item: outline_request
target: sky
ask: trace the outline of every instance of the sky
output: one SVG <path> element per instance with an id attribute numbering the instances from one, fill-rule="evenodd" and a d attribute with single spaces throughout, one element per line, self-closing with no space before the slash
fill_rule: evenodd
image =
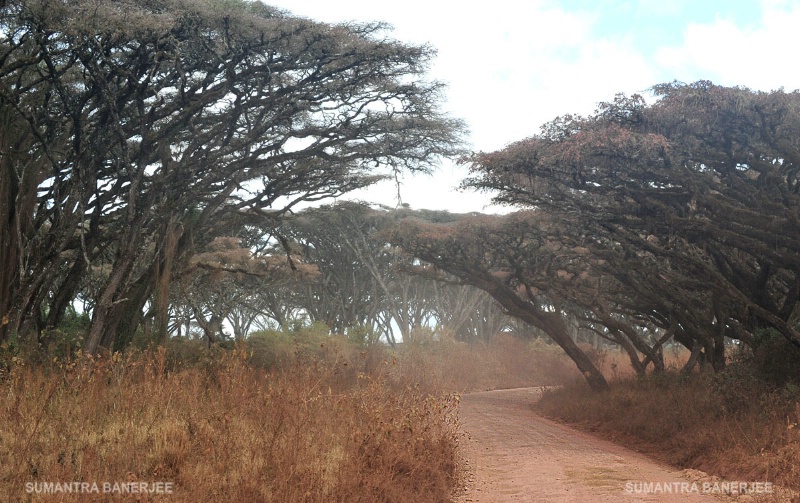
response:
<path id="1" fill-rule="evenodd" d="M 788 91 L 800 89 L 800 69 L 795 54 L 800 45 L 800 0 L 498 0 L 468 3 L 449 0 L 406 0 L 400 3 L 377 0 L 263 0 L 290 13 L 324 22 L 385 21 L 395 26 L 391 36 L 403 42 L 432 45 L 439 51 L 428 76 L 449 85 L 442 108 L 450 115 L 465 120 L 469 128 L 468 148 L 477 151 L 495 151 L 510 143 L 537 134 L 541 125 L 560 115 L 569 113 L 592 114 L 598 102 L 611 100 L 617 92 L 646 94 L 650 87 L 661 82 L 709 80 L 720 85 L 735 85 L 766 91 L 782 88 Z M 454 190 L 467 171 L 446 159 L 433 177 L 416 176 L 403 178 L 400 192 L 403 202 L 416 209 L 444 209 L 454 212 L 482 211 L 495 212 L 486 195 Z M 392 206 L 398 205 L 394 183 L 385 183 L 353 197 Z"/>

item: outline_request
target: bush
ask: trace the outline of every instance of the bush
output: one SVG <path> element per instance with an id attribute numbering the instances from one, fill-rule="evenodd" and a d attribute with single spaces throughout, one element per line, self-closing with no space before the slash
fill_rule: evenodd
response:
<path id="1" fill-rule="evenodd" d="M 74 352 L 80 350 L 83 346 L 84 338 L 89 328 L 90 320 L 88 313 L 77 313 L 73 308 L 66 312 L 62 323 L 56 328 L 46 330 L 41 333 L 39 339 L 46 356 L 58 358 L 62 359 L 70 357 Z"/>
<path id="2" fill-rule="evenodd" d="M 752 365 L 760 378 L 773 385 L 781 387 L 788 383 L 800 384 L 800 349 L 794 346 L 774 328 L 757 331 L 751 351 L 743 350 L 743 361 Z"/>
<path id="3" fill-rule="evenodd" d="M 326 346 L 343 342 L 341 336 L 331 335 L 328 327 L 320 322 L 307 326 L 295 326 L 288 330 L 266 330 L 253 333 L 246 340 L 242 347 L 250 356 L 250 361 L 253 366 L 267 369 L 291 363 L 298 359 L 322 357 L 326 351 Z"/>

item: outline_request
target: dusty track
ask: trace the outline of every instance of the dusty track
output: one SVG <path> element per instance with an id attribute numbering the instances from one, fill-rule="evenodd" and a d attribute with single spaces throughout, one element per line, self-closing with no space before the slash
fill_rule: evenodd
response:
<path id="1" fill-rule="evenodd" d="M 464 441 L 464 452 L 469 472 L 466 492 L 458 497 L 459 502 L 503 503 L 508 502 L 602 502 L 630 501 L 679 502 L 718 502 L 734 498 L 689 492 L 681 494 L 645 494 L 643 483 L 679 484 L 692 482 L 681 472 L 657 463 L 638 453 L 546 419 L 534 413 L 531 406 L 542 392 L 538 387 L 466 394 L 462 398 L 460 409 L 461 422 L 468 437 Z M 736 500 L 744 501 L 750 497 L 741 497 Z"/>

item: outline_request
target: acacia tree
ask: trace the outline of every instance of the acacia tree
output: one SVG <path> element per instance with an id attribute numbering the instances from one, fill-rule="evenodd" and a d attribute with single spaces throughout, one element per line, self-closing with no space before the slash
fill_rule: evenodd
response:
<path id="1" fill-rule="evenodd" d="M 92 321 L 85 349 L 111 348 L 119 334 L 131 333 L 140 322 L 144 306 L 150 299 L 165 319 L 170 279 L 188 264 L 194 250 L 245 225 L 277 226 L 281 217 L 300 202 L 318 200 L 369 185 L 383 176 L 376 166 L 394 170 L 427 170 L 438 156 L 454 154 L 462 125 L 437 110 L 442 85 L 421 78 L 434 51 L 428 46 L 411 46 L 386 38 L 386 26 L 380 23 L 329 25 L 295 17 L 257 2 L 239 1 L 220 3 L 202 0 L 12 0 L 0 6 L 0 125 L 3 129 L 0 220 L 2 275 L 0 339 L 55 321 L 74 298 L 87 271 L 105 264 L 109 271 L 92 304 Z"/>
<path id="2" fill-rule="evenodd" d="M 311 320 L 324 323 L 335 333 L 344 334 L 353 327 L 376 327 L 382 323 L 381 312 L 387 301 L 373 272 L 362 263 L 361 258 L 366 254 L 383 266 L 389 266 L 381 246 L 375 243 L 357 241 L 363 248 L 350 246 L 362 236 L 369 236 L 374 230 L 376 222 L 367 217 L 368 208 L 353 202 L 305 210 L 293 217 L 285 219 L 280 231 L 304 258 L 316 266 L 320 273 L 315 280 L 295 285 L 282 303 L 293 303 L 307 313 Z"/>
<path id="3" fill-rule="evenodd" d="M 479 342 L 490 342 L 497 334 L 513 328 L 513 320 L 505 315 L 499 305 L 483 290 L 464 284 L 455 277 L 433 282 L 433 311 L 436 317 L 436 325 L 449 330 L 454 338 L 459 341 L 472 343 Z"/>
<path id="4" fill-rule="evenodd" d="M 800 281 L 800 245 L 798 229 L 800 218 L 800 144 L 800 93 L 778 91 L 767 93 L 717 86 L 705 81 L 692 84 L 671 83 L 652 88 L 659 100 L 650 106 L 639 96 L 618 96 L 614 102 L 602 104 L 592 117 L 563 116 L 543 127 L 542 133 L 493 153 L 476 153 L 468 159 L 474 173 L 465 186 L 496 191 L 496 202 L 536 208 L 562 218 L 574 240 L 580 239 L 590 254 L 603 262 L 603 270 L 618 281 L 614 307 L 628 319 L 639 317 L 671 331 L 688 347 L 700 348 L 717 369 L 724 367 L 724 341 L 726 336 L 750 343 L 758 329 L 773 327 L 795 346 L 800 345 L 796 311 Z"/>
<path id="5" fill-rule="evenodd" d="M 223 321 L 230 318 L 238 306 L 252 306 L 252 300 L 261 289 L 268 290 L 278 288 L 288 283 L 304 282 L 318 273 L 316 268 L 303 263 L 299 257 L 288 256 L 281 250 L 270 249 L 263 253 L 255 253 L 251 249 L 243 247 L 238 238 L 216 238 L 205 250 L 194 255 L 177 281 L 180 303 L 190 308 L 194 319 L 202 330 L 209 345 L 215 343 L 222 334 Z M 245 338 L 244 328 L 233 322 L 234 335 L 238 339 Z"/>
<path id="6" fill-rule="evenodd" d="M 710 362 L 717 371 L 725 366 L 725 337 L 751 344 L 760 329 L 773 327 L 795 346 L 800 345 L 797 323 L 800 198 L 800 144 L 800 93 L 760 93 L 699 82 L 692 84 L 669 83 L 652 89 L 660 100 L 649 106 L 641 96 L 618 96 L 613 103 L 603 103 L 592 117 L 563 116 L 545 125 L 540 134 L 493 153 L 476 153 L 466 159 L 473 173 L 463 186 L 493 191 L 495 202 L 536 209 L 503 217 L 472 219 L 455 226 L 403 223 L 389 233 L 389 239 L 420 258 L 492 294 L 510 314 L 542 329 L 566 350 L 596 390 L 605 387 L 603 379 L 564 334 L 563 318 L 571 314 L 602 336 L 623 346 L 638 372 L 650 364 L 663 369 L 660 347 L 671 337 L 693 351 L 688 368 L 698 360 Z"/>
<path id="7" fill-rule="evenodd" d="M 291 293 L 313 320 L 324 322 L 336 332 L 343 333 L 354 327 L 369 327 L 378 331 L 393 345 L 397 339 L 396 330 L 404 342 L 411 342 L 417 329 L 435 325 L 448 328 L 463 334 L 468 328 L 490 330 L 497 324 L 490 310 L 483 317 L 483 323 L 477 319 L 483 314 L 477 311 L 480 295 L 471 294 L 458 287 L 448 288 L 409 272 L 414 262 L 380 237 L 380 231 L 408 214 L 420 214 L 433 221 L 455 220 L 459 216 L 443 212 L 424 211 L 419 213 L 404 209 L 373 208 L 359 203 L 340 203 L 335 205 L 306 210 L 284 221 L 281 231 L 305 258 L 319 268 L 320 276 L 314 281 L 296 285 L 297 289 Z M 443 291 L 452 292 L 452 296 L 461 298 L 465 303 L 449 302 L 441 295 Z"/>
<path id="8" fill-rule="evenodd" d="M 556 294 L 550 286 L 555 277 L 569 275 L 563 269 L 554 266 L 557 258 L 552 249 L 552 243 L 541 235 L 526 233 L 524 229 L 532 215 L 518 214 L 504 217 L 483 216 L 467 218 L 452 224 L 433 224 L 419 220 L 405 221 L 387 230 L 384 235 L 392 242 L 402 247 L 409 254 L 432 264 L 437 269 L 423 268 L 422 272 L 436 277 L 442 271 L 486 292 L 502 306 L 505 313 L 541 330 L 560 346 L 575 363 L 594 390 L 607 389 L 607 383 L 601 372 L 572 338 L 566 319 L 566 312 L 569 308 L 564 297 Z"/>
<path id="9" fill-rule="evenodd" d="M 380 308 L 378 312 L 378 323 L 384 333 L 393 345 L 396 340 L 394 326 L 398 329 L 403 342 L 413 342 L 415 334 L 419 329 L 431 326 L 434 318 L 433 307 L 431 300 L 433 289 L 432 283 L 408 274 L 404 274 L 402 270 L 408 257 L 379 239 L 375 239 L 375 233 L 386 226 L 398 216 L 394 212 L 372 211 L 367 208 L 354 207 L 351 211 L 343 212 L 339 209 L 334 213 L 341 219 L 338 227 L 340 244 L 348 250 L 356 260 L 359 267 L 368 271 L 373 282 L 377 300 L 381 299 Z M 356 233 L 346 231 L 354 228 L 359 230 Z"/>

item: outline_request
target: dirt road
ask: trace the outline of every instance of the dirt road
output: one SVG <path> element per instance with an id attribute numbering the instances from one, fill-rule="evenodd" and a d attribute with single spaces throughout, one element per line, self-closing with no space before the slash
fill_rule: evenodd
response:
<path id="1" fill-rule="evenodd" d="M 466 492 L 459 497 L 458 502 L 502 503 L 507 502 L 604 502 L 630 501 L 679 502 L 717 502 L 735 499 L 728 497 L 702 494 L 702 483 L 696 482 L 695 487 L 683 472 L 658 464 L 642 455 L 543 418 L 533 412 L 531 406 L 542 392 L 537 387 L 466 394 L 461 398 L 460 416 L 463 427 L 468 436 L 464 450 L 470 474 Z M 737 501 L 750 500 L 749 496 L 740 496 Z M 667 494 L 671 488 L 678 494 Z"/>

